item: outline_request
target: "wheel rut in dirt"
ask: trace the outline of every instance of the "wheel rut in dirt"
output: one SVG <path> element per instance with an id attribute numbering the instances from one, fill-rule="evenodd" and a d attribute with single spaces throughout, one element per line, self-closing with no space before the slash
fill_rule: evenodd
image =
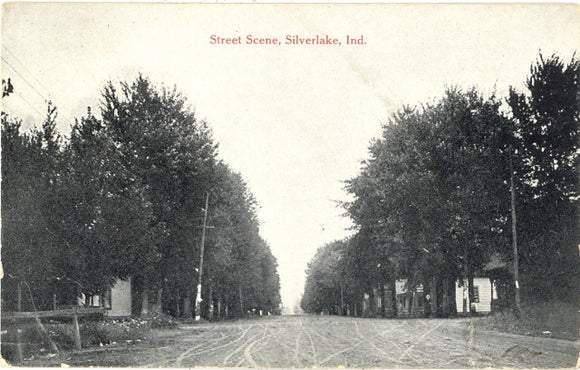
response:
<path id="1" fill-rule="evenodd" d="M 227 367 L 282 368 L 342 367 L 351 368 L 400 368 L 404 367 L 427 368 L 482 368 L 486 367 L 535 368 L 575 368 L 580 346 L 579 342 L 516 335 L 478 330 L 466 319 L 371 319 L 324 316 L 280 316 L 229 322 L 191 324 L 176 330 L 151 331 L 151 340 L 129 346 L 118 346 L 95 351 L 82 351 L 66 354 L 59 358 L 37 359 L 26 364 L 31 367 L 40 366 L 58 366 L 62 363 L 77 367 L 91 366 L 170 367 Z"/>

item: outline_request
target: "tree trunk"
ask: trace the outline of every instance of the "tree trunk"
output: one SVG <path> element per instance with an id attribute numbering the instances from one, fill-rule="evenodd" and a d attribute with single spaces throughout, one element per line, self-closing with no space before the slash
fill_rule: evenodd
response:
<path id="1" fill-rule="evenodd" d="M 490 294 L 491 299 L 490 302 L 490 311 L 491 313 L 495 312 L 494 307 L 495 309 L 495 305 L 494 302 L 497 298 L 494 293 L 494 280 L 491 276 L 489 279 L 490 281 L 490 285 L 491 289 Z"/>
<path id="2" fill-rule="evenodd" d="M 397 318 L 398 314 L 397 296 L 396 287 L 396 281 L 393 279 L 390 283 L 390 292 L 392 316 Z"/>
<path id="3" fill-rule="evenodd" d="M 468 308 L 467 303 L 468 299 L 466 294 L 467 288 L 466 284 L 467 284 L 466 280 L 465 279 L 461 279 L 463 280 L 462 295 L 462 313 L 465 314 L 468 312 Z"/>
<path id="4" fill-rule="evenodd" d="M 476 314 L 475 296 L 474 291 L 474 278 L 473 273 L 469 270 L 468 277 L 468 291 L 469 311 L 471 316 L 477 315 Z"/>
<path id="5" fill-rule="evenodd" d="M 191 287 L 186 288 L 186 293 L 183 304 L 183 316 L 187 318 L 191 318 L 192 316 L 192 291 Z"/>
<path id="6" fill-rule="evenodd" d="M 450 301 L 451 297 L 449 295 L 449 279 L 450 278 L 446 277 L 443 279 L 442 286 L 442 303 L 441 301 L 442 308 L 442 312 L 444 317 L 449 317 L 451 313 L 450 306 Z"/>
<path id="7" fill-rule="evenodd" d="M 438 292 L 437 290 L 438 282 L 436 277 L 433 277 L 431 281 L 430 293 L 431 301 L 431 317 L 437 317 L 438 315 Z"/>
<path id="8" fill-rule="evenodd" d="M 385 317 L 386 308 L 385 291 L 385 284 L 383 283 L 382 282 L 379 288 L 381 300 L 380 315 L 383 317 Z"/>
<path id="9" fill-rule="evenodd" d="M 157 296 L 156 300 L 155 309 L 157 312 L 162 313 L 163 312 L 162 307 L 162 302 L 163 288 L 159 288 L 157 292 Z"/>
<path id="10" fill-rule="evenodd" d="M 449 315 L 454 318 L 457 314 L 456 292 L 456 278 L 452 276 L 449 280 L 448 292 L 449 300 Z"/>
<path id="11" fill-rule="evenodd" d="M 208 304 L 207 311 L 208 309 L 207 316 L 206 316 L 209 320 L 213 320 L 213 311 L 214 306 L 213 299 L 213 289 L 211 283 L 210 283 L 209 287 Z"/>
<path id="12" fill-rule="evenodd" d="M 242 289 L 241 285 L 238 286 L 239 298 L 240 316 L 240 318 L 244 317 L 244 309 L 243 300 Z"/>
<path id="13" fill-rule="evenodd" d="M 418 299 L 418 293 L 416 292 L 412 292 L 412 314 L 416 317 L 417 317 L 419 312 Z"/>
<path id="14" fill-rule="evenodd" d="M 366 314 L 370 317 L 374 317 L 375 316 L 376 308 L 376 304 L 375 299 L 374 290 L 371 286 L 371 289 L 369 290 L 368 309 L 368 314 Z"/>
<path id="15" fill-rule="evenodd" d="M 147 315 L 149 312 L 149 297 L 147 288 L 144 285 L 143 290 L 141 296 L 141 311 L 140 315 L 143 316 Z"/>
<path id="16" fill-rule="evenodd" d="M 343 284 L 344 283 L 340 282 L 340 315 L 343 316 L 345 315 L 344 298 L 344 291 Z"/>
<path id="17" fill-rule="evenodd" d="M 218 320 L 220 320 L 222 319 L 221 304 L 221 297 L 218 297 L 217 302 L 217 316 Z"/>

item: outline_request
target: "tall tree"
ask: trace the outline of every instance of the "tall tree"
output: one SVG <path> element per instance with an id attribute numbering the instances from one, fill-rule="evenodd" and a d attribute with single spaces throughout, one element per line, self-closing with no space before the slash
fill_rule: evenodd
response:
<path id="1" fill-rule="evenodd" d="M 241 316 L 249 310 L 262 310 L 262 312 L 279 313 L 280 298 L 279 293 L 279 278 L 276 270 L 277 262 L 272 254 L 268 245 L 259 235 L 259 224 L 256 213 L 257 203 L 241 175 L 233 171 L 224 162 L 217 162 L 211 195 L 212 203 L 208 219 L 212 227 L 208 234 L 207 245 L 206 276 L 204 298 L 206 302 L 206 316 L 212 302 L 215 316 L 224 316 L 226 306 L 228 315 Z"/>
<path id="2" fill-rule="evenodd" d="M 325 312 L 328 314 L 343 315 L 350 311 L 354 311 L 354 303 L 360 297 L 353 297 L 353 280 L 349 279 L 347 273 L 348 263 L 347 250 L 349 246 L 350 240 L 346 239 L 332 242 L 318 249 L 315 255 L 308 264 L 304 293 L 300 304 L 302 309 L 308 313 L 320 313 Z"/>
<path id="3" fill-rule="evenodd" d="M 144 76 L 139 76 L 132 84 L 121 83 L 120 92 L 111 82 L 104 90 L 101 110 L 102 120 L 108 136 L 119 154 L 119 160 L 144 190 L 144 201 L 150 202 L 153 216 L 151 222 L 152 226 L 165 230 L 157 244 L 160 264 L 149 264 L 135 279 L 135 286 L 143 295 L 141 311 L 146 313 L 151 292 L 160 292 L 166 279 L 176 280 L 175 272 L 183 282 L 183 314 L 189 317 L 192 313 L 192 305 L 197 279 L 194 272 L 185 272 L 199 264 L 200 211 L 204 205 L 205 194 L 210 191 L 211 181 L 216 155 L 216 146 L 213 142 L 207 123 L 198 120 L 186 105 L 185 99 L 174 89 L 156 89 Z M 177 258 L 177 265 L 169 265 L 164 261 Z"/>
<path id="4" fill-rule="evenodd" d="M 508 100 L 515 126 L 514 133 L 516 140 L 517 177 L 521 180 L 518 185 L 518 234 L 521 238 L 520 251 L 522 278 L 522 292 L 527 299 L 577 299 L 578 263 L 578 245 L 580 241 L 578 222 L 578 170 L 579 166 L 578 145 L 578 126 L 580 114 L 580 62 L 574 58 L 567 64 L 557 54 L 546 58 L 541 53 L 537 61 L 531 66 L 530 75 L 526 81 L 527 93 L 520 93 L 512 88 Z"/>
<path id="5" fill-rule="evenodd" d="M 157 259 L 155 248 L 158 231 L 152 223 L 152 205 L 147 200 L 144 186 L 138 177 L 123 164 L 123 159 L 111 139 L 107 134 L 105 126 L 89 112 L 87 116 L 76 122 L 72 129 L 70 141 L 65 152 L 66 162 L 55 193 L 59 200 L 52 209 L 52 229 L 61 236 L 63 258 L 60 261 L 60 267 L 67 276 L 79 282 L 85 293 L 97 294 L 112 286 L 116 278 L 125 279 L 136 275 Z"/>
<path id="6" fill-rule="evenodd" d="M 52 285 L 60 274 L 56 265 L 59 258 L 59 248 L 61 241 L 50 232 L 50 209 L 55 200 L 53 196 L 54 185 L 59 176 L 61 138 L 55 131 L 56 108 L 49 104 L 47 115 L 40 128 L 28 133 L 21 132 L 21 121 L 13 119 L 2 113 L 2 243 L 2 259 L 5 278 L 3 282 L 2 297 L 8 308 L 15 308 L 16 296 L 13 282 L 22 281 L 29 283 L 36 298 L 34 302 L 27 298 L 25 310 L 33 307 L 48 308 L 52 307 Z"/>

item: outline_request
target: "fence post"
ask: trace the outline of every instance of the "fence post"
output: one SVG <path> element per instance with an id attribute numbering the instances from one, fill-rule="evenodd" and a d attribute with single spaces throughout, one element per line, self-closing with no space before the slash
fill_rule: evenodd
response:
<path id="1" fill-rule="evenodd" d="M 22 282 L 18 281 L 17 286 L 17 310 L 18 312 L 22 311 L 22 292 L 21 283 Z"/>
<path id="2" fill-rule="evenodd" d="M 81 341 L 79 324 L 78 319 L 78 315 L 75 314 L 73 317 L 73 322 L 75 334 L 75 349 L 77 350 L 81 350 Z"/>
<path id="3" fill-rule="evenodd" d="M 17 327 L 16 329 L 17 343 L 17 360 L 19 364 L 23 363 L 22 339 L 22 329 L 21 329 Z M 22 282 L 18 281 L 17 286 L 17 310 L 19 313 L 22 309 L 22 300 L 21 283 Z"/>
<path id="4" fill-rule="evenodd" d="M 22 364 L 23 362 L 22 340 L 22 329 L 18 328 L 16 329 L 17 343 L 17 360 L 19 364 Z"/>

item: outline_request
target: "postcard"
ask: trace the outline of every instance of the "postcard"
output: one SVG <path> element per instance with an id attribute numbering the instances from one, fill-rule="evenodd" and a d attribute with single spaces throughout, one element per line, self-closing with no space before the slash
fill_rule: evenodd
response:
<path id="1" fill-rule="evenodd" d="M 286 368 L 566 368 L 577 366 L 579 348 L 578 291 L 578 96 L 580 17 L 578 6 L 560 4 L 348 4 L 12 2 L 3 4 L 1 41 L 2 109 L 2 364 L 27 367 Z"/>

